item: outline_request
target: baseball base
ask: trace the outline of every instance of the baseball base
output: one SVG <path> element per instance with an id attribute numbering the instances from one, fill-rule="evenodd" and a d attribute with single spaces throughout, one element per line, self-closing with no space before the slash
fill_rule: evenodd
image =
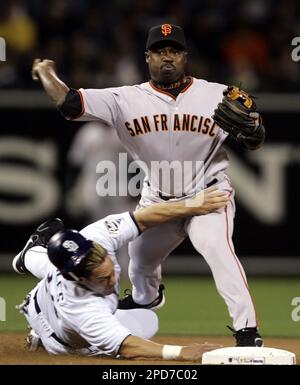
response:
<path id="1" fill-rule="evenodd" d="M 226 348 L 223 348 L 204 353 L 202 357 L 202 364 L 227 365 L 296 365 L 296 357 L 294 353 L 287 351 L 279 349 L 274 348 L 256 347 L 230 347 Z"/>

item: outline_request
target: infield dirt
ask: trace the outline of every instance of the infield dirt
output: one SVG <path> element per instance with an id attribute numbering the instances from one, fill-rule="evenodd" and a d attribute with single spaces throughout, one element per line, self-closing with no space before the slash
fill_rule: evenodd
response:
<path id="1" fill-rule="evenodd" d="M 50 356 L 41 348 L 35 352 L 29 352 L 25 347 L 25 339 L 26 335 L 22 333 L 0 333 L 1 342 L 0 347 L 0 365 L 17 365 L 21 364 L 36 365 L 79 365 L 83 364 L 98 365 L 139 365 L 146 364 L 161 365 L 176 364 L 180 365 L 187 364 L 198 364 L 191 362 L 168 361 L 158 360 L 129 360 L 105 358 L 99 358 L 75 356 Z M 229 337 L 191 336 L 158 336 L 152 340 L 162 343 L 184 345 L 195 343 L 216 343 L 221 344 L 225 347 L 234 346 L 234 342 L 233 338 Z M 283 349 L 295 353 L 297 358 L 297 364 L 300 364 L 300 339 L 264 338 L 265 346 Z"/>

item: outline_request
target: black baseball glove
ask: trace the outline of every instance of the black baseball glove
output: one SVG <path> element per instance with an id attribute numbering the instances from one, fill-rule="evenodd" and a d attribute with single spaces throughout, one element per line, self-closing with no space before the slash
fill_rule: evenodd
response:
<path id="1" fill-rule="evenodd" d="M 230 86 L 225 90 L 223 92 L 223 98 L 221 103 L 219 103 L 212 117 L 217 124 L 232 137 L 237 141 L 243 144 L 250 149 L 255 149 L 261 146 L 265 138 L 265 131 L 260 114 L 256 110 L 256 105 L 252 98 L 245 92 L 234 86 Z"/>

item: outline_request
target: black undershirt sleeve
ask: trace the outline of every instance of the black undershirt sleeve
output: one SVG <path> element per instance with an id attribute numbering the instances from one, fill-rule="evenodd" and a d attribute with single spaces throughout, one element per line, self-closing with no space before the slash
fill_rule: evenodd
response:
<path id="1" fill-rule="evenodd" d="M 79 91 L 71 88 L 66 97 L 64 102 L 58 109 L 65 118 L 70 119 L 74 119 L 78 118 L 83 114 L 84 110 L 84 108 L 81 96 Z"/>

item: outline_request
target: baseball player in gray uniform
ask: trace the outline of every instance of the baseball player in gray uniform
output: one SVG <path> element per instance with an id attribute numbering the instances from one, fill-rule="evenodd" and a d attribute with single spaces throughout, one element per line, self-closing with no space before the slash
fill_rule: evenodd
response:
<path id="1" fill-rule="evenodd" d="M 188 236 L 196 250 L 203 256 L 210 267 L 219 293 L 224 298 L 233 321 L 234 333 L 237 346 L 263 346 L 263 341 L 258 332 L 256 312 L 249 290 L 244 270 L 235 253 L 232 237 L 235 211 L 234 190 L 225 172 L 228 165 L 228 157 L 222 145 L 229 134 L 245 147 L 252 150 L 261 146 L 265 137 L 265 131 L 259 113 L 249 114 L 255 103 L 244 93 L 232 93 L 232 87 L 210 82 L 185 75 L 185 67 L 187 60 L 187 48 L 184 33 L 181 27 L 170 24 L 161 24 L 150 29 L 146 45 L 145 58 L 148 65 L 151 80 L 137 85 L 103 89 L 71 89 L 57 77 L 54 61 L 35 59 L 32 71 L 33 79 L 41 81 L 45 89 L 66 118 L 82 120 L 100 120 L 116 129 L 120 139 L 133 158 L 144 161 L 147 167 L 145 180 L 139 207 L 147 207 L 157 202 L 180 200 L 187 196 L 193 196 L 201 188 L 213 185 L 230 194 L 230 203 L 219 212 L 182 220 L 176 220 L 152 229 L 130 243 L 129 248 L 130 261 L 129 274 L 133 286 L 132 295 L 127 296 L 120 304 L 120 308 L 149 308 L 161 298 L 161 262 Z M 176 161 L 183 166 L 184 174 L 183 187 L 181 179 L 161 180 L 159 172 L 152 167 L 154 162 L 171 162 Z M 190 162 L 203 164 L 203 168 L 185 170 L 184 165 Z M 235 115 L 237 100 L 247 112 Z M 234 120 L 229 120 L 233 114 Z M 235 131 L 236 126 L 241 130 Z"/>
<path id="2" fill-rule="evenodd" d="M 116 251 L 124 244 L 137 238 L 139 234 L 149 228 L 177 218 L 204 214 L 224 208 L 228 201 L 228 195 L 211 187 L 197 197 L 178 202 L 157 204 L 132 213 L 128 212 L 108 216 L 86 227 L 80 232 L 64 228 L 62 221 L 58 219 L 50 220 L 40 225 L 32 235 L 22 251 L 13 259 L 13 267 L 17 273 L 30 272 L 41 280 L 18 308 L 25 315 L 32 329 L 28 341 L 32 349 L 36 348 L 40 342 L 50 354 L 77 353 L 88 356 L 97 355 L 120 356 L 125 358 L 144 357 L 183 360 L 199 360 L 204 352 L 218 347 L 218 345 L 201 344 L 188 346 L 161 345 L 147 340 L 155 334 L 158 328 L 158 319 L 154 310 L 155 306 L 151 309 L 140 309 L 118 310 L 118 299 L 120 267 L 116 258 Z"/>

